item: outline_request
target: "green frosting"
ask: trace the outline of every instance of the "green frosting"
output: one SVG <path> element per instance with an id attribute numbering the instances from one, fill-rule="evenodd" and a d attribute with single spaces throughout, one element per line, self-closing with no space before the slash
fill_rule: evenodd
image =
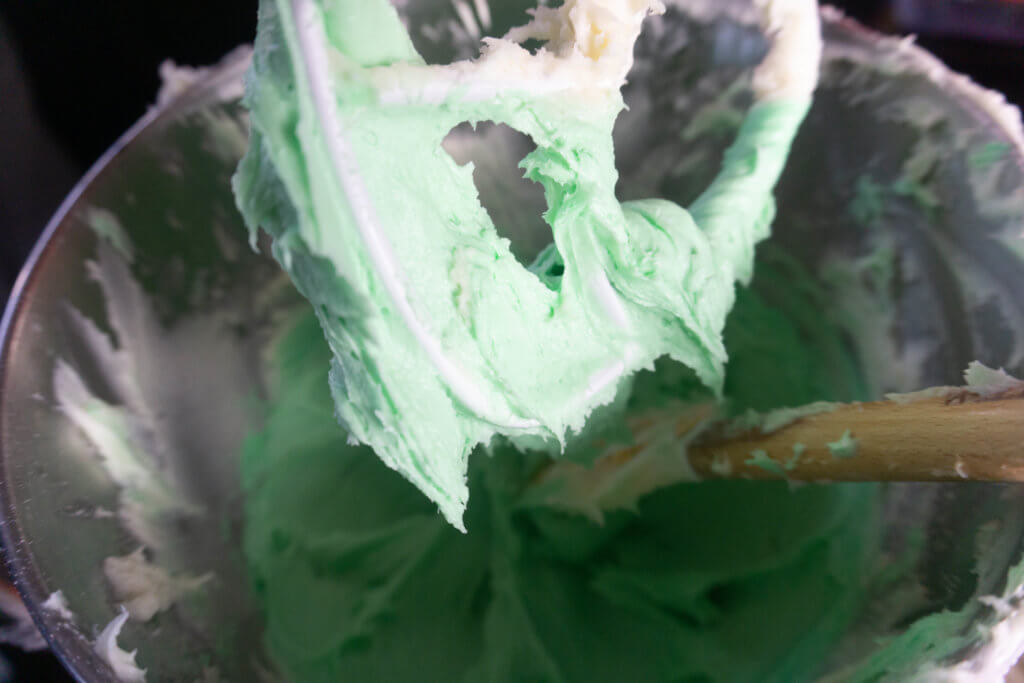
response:
<path id="1" fill-rule="evenodd" d="M 856 456 L 858 449 L 858 440 L 852 436 L 851 431 L 847 429 L 837 440 L 826 444 L 832 456 L 836 458 L 850 458 Z"/>
<path id="2" fill-rule="evenodd" d="M 1011 153 L 1011 145 L 1008 143 L 991 141 L 977 146 L 969 155 L 968 160 L 973 167 L 984 170 L 1005 159 Z"/>
<path id="3" fill-rule="evenodd" d="M 789 487 L 786 483 L 723 482 L 668 486 L 594 520 L 525 495 L 556 445 L 569 457 L 591 460 L 597 438 L 623 438 L 622 418 L 688 396 L 727 396 L 735 413 L 859 397 L 858 372 L 836 330 L 820 319 L 811 291 L 786 287 L 779 303 L 734 285 L 751 281 L 755 244 L 766 237 L 775 207 L 770 193 L 810 98 L 779 95 L 757 103 L 748 111 L 719 176 L 688 211 L 662 199 L 618 203 L 611 129 L 623 105 L 620 87 L 647 2 L 634 2 L 631 16 L 596 15 L 619 24 L 573 38 L 572 50 L 541 28 L 560 11 L 539 9 L 536 21 L 506 40 L 487 42 L 479 60 L 440 68 L 423 64 L 387 1 L 264 0 L 247 95 L 254 133 L 235 180 L 238 203 L 254 236 L 260 227 L 272 236 L 274 253 L 316 312 L 300 316 L 272 348 L 266 428 L 248 440 L 243 460 L 246 507 L 245 551 L 265 613 L 270 651 L 287 676 L 297 681 L 803 681 L 818 670 L 856 614 L 868 589 L 877 551 L 877 485 Z M 526 177 L 543 186 L 554 242 L 529 269 L 520 265 L 478 201 L 470 166 L 460 167 L 440 148 L 446 133 L 464 121 L 504 123 L 530 136 L 538 148 L 520 162 Z M 792 264 L 780 257 L 757 277 L 792 282 Z M 532 55 L 515 43 L 532 37 L 550 49 Z M 414 486 L 440 507 L 443 519 Z"/>
<path id="4" fill-rule="evenodd" d="M 786 474 L 784 467 L 769 457 L 766 451 L 762 449 L 756 449 L 750 452 L 750 458 L 744 462 L 746 464 L 759 467 L 766 471 L 777 475 L 781 478 L 785 478 Z"/>
<path id="5" fill-rule="evenodd" d="M 642 498 L 632 511 L 609 511 L 601 524 L 539 504 L 525 505 L 521 494 L 548 456 L 522 453 L 502 440 L 471 458 L 467 535 L 459 534 L 400 476 L 386 468 L 368 447 L 352 445 L 333 419 L 323 372 L 332 356 L 311 313 L 303 315 L 279 338 L 267 363 L 271 397 L 264 431 L 249 438 L 243 460 L 246 501 L 245 547 L 256 592 L 265 609 L 269 648 L 286 675 L 296 681 L 673 681 L 802 681 L 818 672 L 871 590 L 877 558 L 879 486 L 871 484 L 790 487 L 784 482 L 719 481 L 671 486 Z M 811 292 L 789 282 L 792 267 L 768 252 L 757 268 L 764 295 L 742 288 L 728 326 L 731 400 L 738 410 L 823 399 L 861 398 L 854 378 L 836 372 L 828 351 L 843 347 L 839 331 L 818 316 L 789 317 L 765 301 L 775 296 L 804 311 L 813 300 Z M 662 360 L 657 372 L 640 373 L 627 409 L 632 412 L 670 396 L 709 392 L 689 368 Z M 784 382 L 773 405 L 756 379 L 769 376 Z M 756 335 L 741 327 L 768 316 L 777 323 Z M 732 376 L 734 366 L 747 369 L 751 376 Z M 783 343 L 802 338 L 808 345 Z"/>
<path id="6" fill-rule="evenodd" d="M 253 124 L 249 149 L 234 179 L 237 201 L 254 238 L 261 227 L 272 236 L 274 254 L 314 309 L 331 351 L 330 386 L 337 416 L 354 441 L 366 444 L 434 501 L 451 524 L 460 528 L 469 492 L 466 463 L 471 450 L 501 434 L 528 445 L 562 448 L 593 411 L 623 395 L 632 374 L 667 356 L 693 370 L 703 385 L 721 394 L 727 353 L 721 335 L 734 300 L 734 283 L 751 279 L 754 245 L 767 236 L 775 208 L 771 192 L 810 100 L 808 96 L 780 95 L 755 104 L 745 118 L 719 176 L 689 211 L 657 198 L 620 204 L 615 195 L 616 173 L 611 130 L 624 104 L 619 89 L 631 59 L 632 43 L 650 3 L 636 1 L 625 18 L 599 12 L 619 22 L 566 46 L 537 27 L 559 11 L 546 9 L 514 38 L 547 41 L 549 50 L 532 54 L 511 39 L 486 41 L 480 60 L 444 66 L 424 65 L 387 0 L 263 0 L 246 97 Z M 470 164 L 460 167 L 440 146 L 454 125 L 484 120 L 506 124 L 530 136 L 538 148 L 520 162 L 526 177 L 543 186 L 554 243 L 530 270 L 519 264 L 478 199 Z"/>

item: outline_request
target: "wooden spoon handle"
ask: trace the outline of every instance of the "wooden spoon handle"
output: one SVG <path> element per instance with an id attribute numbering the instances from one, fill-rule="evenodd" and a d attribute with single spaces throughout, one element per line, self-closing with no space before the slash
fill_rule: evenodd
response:
<path id="1" fill-rule="evenodd" d="M 607 447 L 591 467 L 567 461 L 556 461 L 539 471 L 523 493 L 522 504 L 567 508 L 599 519 L 605 510 L 633 507 L 643 495 L 677 482 L 716 478 L 771 479 L 825 482 L 856 481 L 1024 481 L 1024 383 L 999 394 L 983 396 L 968 389 L 945 387 L 870 403 L 832 404 L 789 412 L 799 416 L 788 422 L 775 413 L 770 420 L 744 428 L 717 418 L 717 407 L 713 403 L 692 404 L 633 419 L 631 425 L 636 443 L 623 447 Z"/>
<path id="2" fill-rule="evenodd" d="M 689 464 L 700 478 L 785 478 L 803 481 L 1024 481 L 1024 398 L 1015 395 L 983 400 L 951 390 L 949 394 L 903 402 L 894 400 L 840 405 L 833 410 L 804 417 L 767 435 L 755 429 L 731 438 L 715 435 L 697 441 L 688 448 Z"/>

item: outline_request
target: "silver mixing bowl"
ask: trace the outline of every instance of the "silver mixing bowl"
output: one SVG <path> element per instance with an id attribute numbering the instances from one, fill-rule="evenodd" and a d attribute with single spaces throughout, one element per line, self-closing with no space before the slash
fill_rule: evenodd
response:
<path id="1" fill-rule="evenodd" d="M 261 394 L 260 359 L 276 314 L 298 301 L 268 256 L 249 250 L 228 182 L 245 144 L 245 116 L 235 97 L 247 56 L 239 52 L 144 117 L 97 163 L 66 200 L 35 247 L 3 317 L 0 363 L 0 442 L 2 541 L 15 582 L 43 634 L 69 670 L 81 681 L 111 680 L 113 673 L 91 648 L 94 637 L 117 613 L 101 568 L 105 557 L 130 553 L 140 544 L 106 513 L 118 509 L 118 488 L 107 475 L 92 444 L 56 405 L 53 376 L 59 359 L 74 367 L 96 396 L 117 402 L 83 330 L 83 315 L 103 331 L 135 329 L 115 342 L 141 358 L 143 384 L 160 402 L 157 418 L 173 462 L 160 462 L 205 509 L 205 515 L 166 531 L 170 539 L 157 561 L 173 571 L 216 575 L 204 589 L 146 623 L 129 622 L 119 641 L 135 648 L 152 681 L 195 681 L 215 667 L 224 680 L 256 680 L 270 668 L 263 651 L 259 610 L 250 600 L 239 540 L 242 515 L 237 456 L 246 433 L 259 428 L 258 412 L 249 408 Z M 909 44 L 868 33 L 832 12 L 826 12 L 823 84 L 778 189 L 779 213 L 772 241 L 820 276 L 837 257 L 865 253 L 880 233 L 893 243 L 892 271 L 876 299 L 896 302 L 897 322 L 838 291 L 836 306 L 865 306 L 865 328 L 851 332 L 874 393 L 956 382 L 971 359 L 1024 373 L 1024 181 L 1024 149 L 1004 108 Z M 728 112 L 749 102 L 745 78 L 765 44 L 738 3 L 674 3 L 665 17 L 651 20 L 640 41 L 617 137 L 622 197 L 663 196 L 687 204 L 712 176 L 734 129 Z M 906 544 L 911 529 L 925 529 L 923 559 L 911 573 L 928 595 L 928 611 L 969 610 L 969 628 L 989 627 L 1008 616 L 977 601 L 976 596 L 1012 594 L 1006 572 L 1020 562 L 1024 530 L 1024 487 L 983 483 L 951 485 L 905 484 L 887 487 L 885 547 L 895 552 Z M 542 199 L 513 180 L 523 140 L 496 128 L 484 138 L 459 130 L 448 141 L 453 156 L 476 159 L 480 194 L 525 258 L 543 245 Z M 435 63 L 471 55 L 473 42 L 446 0 L 396 1 L 422 54 Z M 133 319 L 114 323 L 88 262 L 108 269 L 110 252 L 93 229 L 97 207 L 118 218 L 132 244 L 131 275 L 143 288 L 119 304 Z M 916 615 L 893 615 L 882 594 L 869 606 L 821 672 L 837 676 L 882 647 L 878 638 L 900 632 Z M 982 638 L 939 663 L 973 667 L 1020 650 L 1024 634 L 1013 633 L 1011 647 L 994 654 Z M 198 315 L 233 335 L 230 349 L 198 344 L 180 329 Z M 881 187 L 904 188 L 888 197 L 881 218 L 856 202 L 866 178 Z M 527 0 L 494 3 L 492 34 L 521 21 Z M 60 588 L 75 615 L 69 622 L 40 605 Z M 919 185 L 898 185 L 910 175 Z"/>

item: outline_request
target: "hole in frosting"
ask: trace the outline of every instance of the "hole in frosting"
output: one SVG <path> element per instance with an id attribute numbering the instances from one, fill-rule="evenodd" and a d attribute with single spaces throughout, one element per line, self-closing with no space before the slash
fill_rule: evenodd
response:
<path id="1" fill-rule="evenodd" d="M 496 227 L 498 234 L 510 241 L 512 254 L 525 266 L 532 264 L 540 253 L 553 241 L 552 232 L 542 215 L 547 208 L 542 186 L 523 177 L 519 162 L 537 147 L 530 137 L 504 124 L 482 121 L 474 127 L 467 121 L 452 128 L 443 143 L 444 148 L 460 166 L 472 161 L 474 167 L 473 176 L 480 201 Z"/>

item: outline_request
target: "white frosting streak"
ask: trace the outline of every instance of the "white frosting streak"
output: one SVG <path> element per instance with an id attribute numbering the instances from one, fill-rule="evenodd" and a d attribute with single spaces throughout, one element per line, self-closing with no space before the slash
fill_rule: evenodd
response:
<path id="1" fill-rule="evenodd" d="M 773 40 L 768 54 L 754 72 L 752 85 L 758 100 L 787 99 L 797 99 L 811 96 L 817 83 L 822 49 L 819 14 L 816 0 L 754 0 L 761 13 L 761 24 L 765 31 Z"/>
<path id="2" fill-rule="evenodd" d="M 65 620 L 70 621 L 73 619 L 73 614 L 70 609 L 66 598 L 61 590 L 57 590 L 51 594 L 41 605 L 42 609 L 53 613 Z"/>
<path id="3" fill-rule="evenodd" d="M 107 624 L 94 642 L 93 648 L 97 655 L 110 666 L 118 680 L 128 683 L 141 683 L 145 681 L 146 670 L 139 668 L 136 662 L 136 651 L 127 652 L 120 648 L 117 642 L 117 638 L 129 617 L 128 610 L 122 607 L 120 614 Z"/>
<path id="4" fill-rule="evenodd" d="M 132 618 L 138 621 L 146 622 L 159 612 L 166 610 L 183 595 L 198 588 L 212 578 L 212 573 L 200 577 L 182 576 L 173 576 L 166 570 L 148 561 L 145 556 L 144 548 L 139 547 L 135 552 L 119 557 L 107 557 L 104 561 L 103 570 L 117 600 L 123 603 Z"/>

